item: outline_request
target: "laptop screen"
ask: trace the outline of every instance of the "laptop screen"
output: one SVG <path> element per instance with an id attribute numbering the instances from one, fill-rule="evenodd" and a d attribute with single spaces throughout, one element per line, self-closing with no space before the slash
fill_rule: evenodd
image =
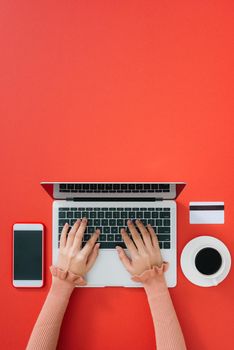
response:
<path id="1" fill-rule="evenodd" d="M 71 198 L 91 200 L 106 198 L 127 199 L 145 198 L 172 199 L 176 199 L 179 194 L 185 186 L 184 182 L 174 183 L 176 182 L 132 182 L 41 182 L 41 184 L 53 199 L 73 199 Z"/>

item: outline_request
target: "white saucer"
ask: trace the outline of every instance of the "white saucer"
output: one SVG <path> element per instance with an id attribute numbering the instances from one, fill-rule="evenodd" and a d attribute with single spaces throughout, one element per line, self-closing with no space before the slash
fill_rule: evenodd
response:
<path id="1" fill-rule="evenodd" d="M 193 239 L 187 243 L 182 252 L 180 261 L 182 270 L 187 279 L 194 284 L 200 286 L 205 287 L 209 287 L 217 285 L 225 279 L 229 272 L 231 267 L 231 256 L 229 251 L 224 243 L 218 239 L 210 236 L 200 236 Z M 217 250 L 221 254 L 222 258 L 222 264 L 220 269 L 221 270 L 211 276 L 204 275 L 197 270 L 195 266 L 195 257 L 198 252 L 202 249 L 207 247 L 211 247 Z"/>

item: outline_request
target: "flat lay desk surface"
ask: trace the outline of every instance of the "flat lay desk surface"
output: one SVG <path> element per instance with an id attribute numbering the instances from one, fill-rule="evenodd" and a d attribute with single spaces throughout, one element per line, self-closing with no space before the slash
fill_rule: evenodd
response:
<path id="1" fill-rule="evenodd" d="M 233 123 L 233 2 L 228 0 L 220 2 L 206 1 L 147 2 L 143 1 L 44 1 L 4 1 L 0 2 L 1 44 L 0 67 L 1 192 L 0 259 L 0 294 L 1 306 L 0 321 L 1 347 L 5 349 L 24 349 L 33 326 L 50 287 L 51 279 L 48 269 L 51 262 L 52 201 L 38 183 L 42 181 L 184 181 L 188 184 L 178 199 L 178 262 L 183 248 L 188 241 L 199 235 L 211 235 L 221 239 L 231 251 L 234 242 L 233 219 Z M 62 326 L 58 349 L 102 350 L 113 349 L 154 350 L 155 346 L 153 327 L 146 298 L 143 289 L 105 288 L 77 290 L 73 294 Z M 189 350 L 230 350 L 233 337 L 233 321 L 234 294 L 233 268 L 224 283 L 212 288 L 202 288 L 191 284 L 184 276 L 178 263 L 178 285 L 170 291 Z M 12 239 L 11 226 L 18 221 L 43 222 L 46 226 L 45 258 L 46 270 L 45 286 L 39 290 L 14 288 L 11 283 Z M 225 225 L 189 225 L 188 201 L 225 201 Z"/>

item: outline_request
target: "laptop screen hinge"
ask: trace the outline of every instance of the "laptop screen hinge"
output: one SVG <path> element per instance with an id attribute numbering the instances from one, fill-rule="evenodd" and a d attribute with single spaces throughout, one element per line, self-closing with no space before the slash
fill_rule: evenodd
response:
<path id="1" fill-rule="evenodd" d="M 115 197 L 109 197 L 111 198 L 105 197 L 74 197 L 72 198 L 66 198 L 67 201 L 96 201 L 100 202 L 107 201 L 128 201 L 126 202 L 133 201 L 163 201 L 163 199 L 161 196 L 160 198 L 156 197 L 148 197 L 150 198 L 145 197 L 141 198 L 137 197 Z"/>

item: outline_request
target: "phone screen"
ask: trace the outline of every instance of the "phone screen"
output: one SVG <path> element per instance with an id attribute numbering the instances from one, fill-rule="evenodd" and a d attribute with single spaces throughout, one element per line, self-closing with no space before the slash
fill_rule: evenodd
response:
<path id="1" fill-rule="evenodd" d="M 15 230 L 14 233 L 14 280 L 42 280 L 42 231 L 38 230 Z"/>

